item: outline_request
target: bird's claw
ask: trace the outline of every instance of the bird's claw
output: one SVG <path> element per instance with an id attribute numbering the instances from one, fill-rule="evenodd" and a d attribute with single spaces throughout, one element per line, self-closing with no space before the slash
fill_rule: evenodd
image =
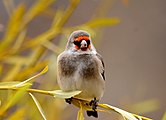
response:
<path id="1" fill-rule="evenodd" d="M 91 108 L 95 111 L 96 111 L 98 104 L 99 101 L 95 98 L 93 99 L 95 100 L 91 100 L 89 104 L 89 105 L 93 107 Z"/>

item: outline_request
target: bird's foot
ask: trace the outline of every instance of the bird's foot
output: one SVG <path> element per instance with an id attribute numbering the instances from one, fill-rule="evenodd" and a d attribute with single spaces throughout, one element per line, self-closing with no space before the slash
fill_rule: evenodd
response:
<path id="1" fill-rule="evenodd" d="M 98 101 L 95 97 L 93 101 L 92 99 L 89 104 L 89 105 L 93 107 L 91 108 L 95 111 L 96 111 L 99 100 Z"/>
<path id="2" fill-rule="evenodd" d="M 89 106 L 92 106 L 92 110 L 94 111 L 87 111 L 87 115 L 90 116 L 94 116 L 92 117 L 98 118 L 98 114 L 96 110 L 98 105 L 99 100 L 98 100 L 95 98 L 89 102 Z"/>
<path id="3" fill-rule="evenodd" d="M 90 116 L 88 117 L 92 116 L 96 118 L 98 118 L 98 114 L 97 111 L 86 111 L 88 116 Z"/>

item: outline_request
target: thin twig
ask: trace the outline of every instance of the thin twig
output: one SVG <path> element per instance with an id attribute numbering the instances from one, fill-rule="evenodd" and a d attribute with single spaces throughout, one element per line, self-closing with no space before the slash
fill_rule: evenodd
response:
<path id="1" fill-rule="evenodd" d="M 27 89 L 27 92 L 32 93 L 37 93 L 46 95 L 55 96 L 49 91 L 43 90 L 35 89 Z M 9 87 L 11 88 L 3 87 L 5 88 L 0 88 L 0 90 L 20 90 L 22 88 L 13 87 Z"/>

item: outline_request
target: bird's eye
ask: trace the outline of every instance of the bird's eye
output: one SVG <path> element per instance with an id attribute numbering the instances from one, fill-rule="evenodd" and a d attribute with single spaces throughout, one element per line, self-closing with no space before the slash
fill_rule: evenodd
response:
<path id="1" fill-rule="evenodd" d="M 76 46 L 80 46 L 80 42 L 78 41 L 74 41 L 74 43 Z"/>
<path id="2" fill-rule="evenodd" d="M 86 41 L 88 45 L 90 44 L 90 40 L 88 40 Z"/>

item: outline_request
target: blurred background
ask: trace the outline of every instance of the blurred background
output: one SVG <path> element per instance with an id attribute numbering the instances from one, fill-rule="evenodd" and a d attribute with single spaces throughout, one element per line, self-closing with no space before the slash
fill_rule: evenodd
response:
<path id="1" fill-rule="evenodd" d="M 56 59 L 58 54 L 64 50 L 68 37 L 73 30 L 82 29 L 87 30 L 92 36 L 93 41 L 97 50 L 103 57 L 106 68 L 106 86 L 105 93 L 100 102 L 109 104 L 133 113 L 145 116 L 157 120 L 161 120 L 166 110 L 166 39 L 166 13 L 166 1 L 162 0 L 111 0 L 37 0 L 1 0 L 0 3 L 0 82 L 22 81 L 31 77 L 43 69 L 47 65 L 49 65 L 49 70 L 46 74 L 41 76 L 36 79 L 32 87 L 37 89 L 50 90 L 58 89 L 56 78 Z M 62 99 L 56 99 L 52 97 L 38 94 L 34 94 L 40 103 L 48 120 L 76 120 L 78 108 L 71 105 L 67 105 Z M 42 119 L 35 105 L 29 95 L 23 95 L 17 103 L 4 112 L 6 113 L 0 118 L 6 120 L 6 119 L 17 118 L 21 120 L 27 120 L 31 119 L 36 120 Z M 0 90 L 0 105 L 4 105 L 12 98 L 13 92 L 5 90 Z M 112 112 L 111 114 L 103 113 L 99 113 L 99 120 L 122 119 L 122 117 L 116 113 Z M 87 117 L 85 113 L 85 120 L 95 120 L 95 118 Z"/>

